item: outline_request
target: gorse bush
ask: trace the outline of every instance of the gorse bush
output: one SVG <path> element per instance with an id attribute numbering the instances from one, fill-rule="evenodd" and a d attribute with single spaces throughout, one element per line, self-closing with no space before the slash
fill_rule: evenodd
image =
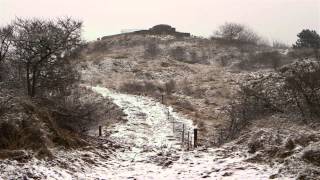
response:
<path id="1" fill-rule="evenodd" d="M 308 118 L 319 119 L 320 117 L 320 61 L 313 61 L 303 60 L 305 61 L 300 61 L 287 66 L 280 69 L 281 75 L 285 77 L 285 83 L 284 90 L 290 95 L 289 97 L 292 101 L 295 108 L 304 118 Z"/>
<path id="2" fill-rule="evenodd" d="M 245 59 L 243 60 L 239 63 L 239 67 L 242 69 L 248 70 L 258 68 L 271 68 L 275 69 L 279 67 L 283 62 L 282 63 L 282 59 L 284 59 L 281 54 L 277 51 L 264 51 L 266 52 L 261 52 L 249 54 L 249 55 L 248 59 Z"/>

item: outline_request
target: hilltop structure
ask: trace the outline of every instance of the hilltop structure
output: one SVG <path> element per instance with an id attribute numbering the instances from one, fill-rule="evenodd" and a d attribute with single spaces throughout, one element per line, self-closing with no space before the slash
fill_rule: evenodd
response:
<path id="1" fill-rule="evenodd" d="M 190 33 L 177 32 L 175 28 L 169 25 L 164 24 L 160 24 L 153 27 L 148 30 L 144 30 L 133 32 L 134 33 L 139 34 L 143 34 L 160 35 L 171 35 L 177 37 L 190 37 Z"/>
<path id="2" fill-rule="evenodd" d="M 163 24 L 159 24 L 147 30 L 132 30 L 134 29 L 128 30 L 122 30 L 120 34 L 109 36 L 105 36 L 100 39 L 103 40 L 111 37 L 115 37 L 120 35 L 129 34 L 149 35 L 170 35 L 179 38 L 189 37 L 192 35 L 189 33 L 179 32 L 175 30 L 177 29 L 169 25 Z M 99 38 L 98 40 L 100 40 Z"/>

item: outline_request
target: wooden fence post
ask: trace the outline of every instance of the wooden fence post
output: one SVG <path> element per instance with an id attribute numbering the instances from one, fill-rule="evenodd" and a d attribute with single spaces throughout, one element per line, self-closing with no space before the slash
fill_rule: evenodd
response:
<path id="1" fill-rule="evenodd" d="M 102 126 L 99 126 L 99 137 L 103 136 L 102 135 Z"/>
<path id="2" fill-rule="evenodd" d="M 161 101 L 163 105 L 164 103 L 164 95 L 162 93 L 161 97 Z"/>
<path id="3" fill-rule="evenodd" d="M 198 129 L 196 127 L 194 130 L 194 148 L 198 147 L 197 146 L 198 133 Z"/>

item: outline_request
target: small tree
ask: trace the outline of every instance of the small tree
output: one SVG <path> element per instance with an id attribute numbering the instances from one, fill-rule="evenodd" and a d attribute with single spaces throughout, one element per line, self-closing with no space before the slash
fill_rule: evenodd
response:
<path id="1" fill-rule="evenodd" d="M 15 23 L 16 28 L 14 32 L 14 44 L 15 49 L 14 53 L 16 58 L 17 64 L 22 65 L 23 69 L 24 77 L 27 89 L 27 94 L 32 97 L 36 96 L 38 88 L 53 90 L 50 88 L 46 88 L 46 82 L 52 82 L 57 76 L 61 84 L 62 79 L 68 79 L 69 77 L 61 72 L 65 64 L 61 62 L 67 59 L 66 58 L 81 42 L 81 32 L 82 22 L 76 21 L 69 18 L 59 19 L 55 21 L 50 20 L 30 19 L 25 20 L 21 19 L 17 19 Z"/>
<path id="2" fill-rule="evenodd" d="M 316 49 L 320 48 L 320 38 L 319 34 L 315 31 L 314 30 L 304 29 L 306 30 L 302 30 L 297 36 L 298 36 L 298 40 L 296 42 L 293 46 L 295 48 L 312 48 Z"/>

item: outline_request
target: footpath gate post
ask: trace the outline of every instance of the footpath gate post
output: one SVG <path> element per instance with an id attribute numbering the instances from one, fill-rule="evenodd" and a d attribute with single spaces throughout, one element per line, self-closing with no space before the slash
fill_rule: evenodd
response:
<path id="1" fill-rule="evenodd" d="M 161 97 L 161 101 L 163 105 L 164 103 L 164 95 L 162 93 Z"/>
<path id="2" fill-rule="evenodd" d="M 198 136 L 198 130 L 196 127 L 194 130 L 194 148 L 196 148 L 198 144 L 197 142 Z"/>
<path id="3" fill-rule="evenodd" d="M 99 137 L 103 136 L 102 135 L 102 126 L 99 126 Z"/>

